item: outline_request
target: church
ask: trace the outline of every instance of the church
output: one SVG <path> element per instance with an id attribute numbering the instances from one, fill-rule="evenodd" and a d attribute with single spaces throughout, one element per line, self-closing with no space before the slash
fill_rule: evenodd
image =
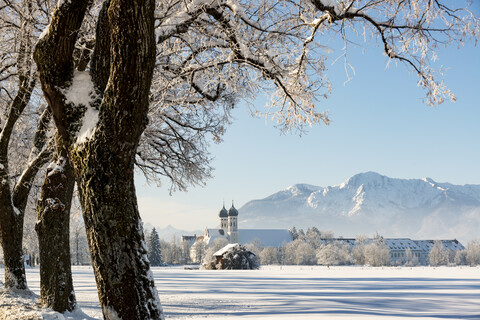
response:
<path id="1" fill-rule="evenodd" d="M 197 237 L 197 241 L 204 241 L 206 245 L 218 238 L 225 238 L 230 243 L 238 243 L 244 245 L 250 243 L 258 243 L 265 247 L 280 247 L 287 243 L 293 241 L 292 236 L 288 229 L 238 229 L 238 221 L 239 211 L 234 206 L 233 201 L 230 209 L 226 210 L 225 204 L 218 214 L 219 218 L 219 228 L 212 229 L 206 228 L 203 236 Z"/>

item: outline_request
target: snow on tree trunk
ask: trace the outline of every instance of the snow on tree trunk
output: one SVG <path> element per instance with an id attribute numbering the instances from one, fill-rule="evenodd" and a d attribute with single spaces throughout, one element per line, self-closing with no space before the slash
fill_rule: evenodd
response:
<path id="1" fill-rule="evenodd" d="M 75 181 L 74 172 L 66 157 L 66 150 L 60 145 L 50 166 L 48 167 L 37 208 L 38 220 L 35 228 L 38 234 L 40 255 L 40 292 L 42 305 L 58 312 L 72 311 L 77 306 L 72 282 L 69 231 L 70 211 Z"/>
<path id="2" fill-rule="evenodd" d="M 34 55 L 39 71 L 43 90 L 54 116 L 56 125 L 61 135 L 76 176 L 100 303 L 105 319 L 121 319 L 136 320 L 163 319 L 163 313 L 150 269 L 134 185 L 134 171 L 135 155 L 141 135 L 147 124 L 149 96 L 155 58 L 154 19 L 154 1 L 132 2 L 121 0 L 105 1 L 98 17 L 96 43 L 90 70 L 86 73 L 74 72 L 72 55 L 75 41 L 89 1 L 80 0 L 75 2 L 60 2 L 53 15 L 49 28 L 37 44 Z"/>
<path id="3" fill-rule="evenodd" d="M 158 295 L 150 272 L 146 246 L 143 237 L 143 231 L 136 200 L 133 170 L 133 158 L 125 163 L 124 153 L 115 154 L 114 149 L 120 147 L 115 143 L 105 148 L 99 147 L 106 144 L 104 140 L 102 144 L 97 140 L 94 157 L 87 162 L 88 171 L 80 177 L 79 184 L 84 212 L 85 224 L 91 252 L 92 262 L 94 268 L 100 302 L 106 319 L 112 319 L 113 309 L 120 319 L 160 319 L 162 313 L 158 299 Z M 88 167 L 91 160 L 96 166 Z M 112 167 L 111 163 L 117 164 Z"/>

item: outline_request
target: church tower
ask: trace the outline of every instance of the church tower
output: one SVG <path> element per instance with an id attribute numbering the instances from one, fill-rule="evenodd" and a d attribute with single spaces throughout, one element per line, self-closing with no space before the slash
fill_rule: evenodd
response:
<path id="1" fill-rule="evenodd" d="M 223 230 L 224 233 L 228 232 L 228 213 L 225 207 L 225 203 L 219 213 L 220 221 L 220 229 Z"/>
<path id="2" fill-rule="evenodd" d="M 237 223 L 238 211 L 234 206 L 232 200 L 232 206 L 228 211 L 228 232 L 230 239 L 229 243 L 238 243 L 238 225 Z"/>

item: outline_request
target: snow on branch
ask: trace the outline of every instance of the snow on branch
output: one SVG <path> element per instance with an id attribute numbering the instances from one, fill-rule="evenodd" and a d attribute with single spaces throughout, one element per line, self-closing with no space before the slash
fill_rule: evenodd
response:
<path id="1" fill-rule="evenodd" d="M 212 105 L 225 103 L 227 108 L 241 99 L 252 101 L 261 90 L 276 90 L 281 99 L 273 99 L 274 103 L 266 112 L 259 107 L 254 107 L 253 113 L 259 115 L 272 116 L 287 130 L 323 121 L 329 123 L 326 114 L 313 111 L 315 100 L 329 91 L 329 83 L 323 75 L 317 79 L 309 78 L 314 74 L 324 74 L 323 58 L 317 59 L 305 50 L 304 41 L 310 34 L 310 29 L 303 20 L 291 13 L 293 9 L 283 2 L 279 3 L 264 1 L 257 3 L 243 1 L 229 0 L 227 1 L 195 2 L 188 3 L 202 3 L 202 11 L 196 20 L 189 20 L 185 14 L 189 12 L 199 12 L 185 6 L 176 17 L 185 17 L 177 20 L 181 26 L 185 26 L 184 22 L 188 20 L 188 28 L 170 38 L 159 49 L 158 66 L 163 69 L 165 80 L 159 90 L 163 101 L 176 101 L 180 98 L 182 104 L 192 105 L 196 102 L 204 107 L 208 104 Z M 179 88 L 185 92 L 179 95 Z M 303 53 L 302 60 L 297 58 Z M 163 21 L 172 21 L 171 17 Z M 164 31 L 162 22 L 160 29 Z M 168 7 L 171 12 L 176 10 Z"/>
<path id="2" fill-rule="evenodd" d="M 425 103 L 429 105 L 440 104 L 446 100 L 455 101 L 455 96 L 439 78 L 442 70 L 431 67 L 437 57 L 435 51 L 441 46 L 454 45 L 461 47 L 468 41 L 472 40 L 476 43 L 480 35 L 479 19 L 468 8 L 468 3 L 463 3 L 464 7 L 456 3 L 447 5 L 438 0 L 434 1 L 409 0 L 400 2 L 394 1 L 368 1 L 340 0 L 336 2 L 332 0 L 310 0 L 314 7 L 320 14 L 328 13 L 330 23 L 334 26 L 340 26 L 342 37 L 346 38 L 351 34 L 358 32 L 361 28 L 365 28 L 364 37 L 379 39 L 385 55 L 391 60 L 402 62 L 415 72 L 419 78 L 418 85 L 426 91 Z M 355 2 L 356 8 L 352 7 Z"/>
<path id="3" fill-rule="evenodd" d="M 151 98 L 150 125 L 145 132 L 137 159 L 137 165 L 149 176 L 161 175 L 171 180 L 175 188 L 184 189 L 188 183 L 199 183 L 210 174 L 208 147 L 209 140 L 219 141 L 230 120 L 230 111 L 242 100 L 248 104 L 252 114 L 272 119 L 284 130 L 300 130 L 318 123 L 329 123 L 328 114 L 319 102 L 331 92 L 326 66 L 330 51 L 329 44 L 342 39 L 346 68 L 350 67 L 346 53 L 349 46 L 356 42 L 355 36 L 362 35 L 366 42 L 379 43 L 388 61 L 404 63 L 419 76 L 419 83 L 426 91 L 426 104 L 437 104 L 454 97 L 439 77 L 441 71 L 433 67 L 436 56 L 435 51 L 439 46 L 452 44 L 463 45 L 467 40 L 478 39 L 478 19 L 466 8 L 448 8 L 439 1 L 407 0 L 403 1 L 377 0 L 312 0 L 290 1 L 265 0 L 257 1 L 235 0 L 198 0 L 186 1 L 170 0 L 157 3 L 156 17 L 157 51 L 156 67 Z M 259 92 L 267 94 L 271 99 L 266 106 L 253 105 Z"/>

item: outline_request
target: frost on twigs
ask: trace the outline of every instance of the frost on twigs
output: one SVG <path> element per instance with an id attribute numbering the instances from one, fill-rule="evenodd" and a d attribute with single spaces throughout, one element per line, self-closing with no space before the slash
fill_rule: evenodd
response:
<path id="1" fill-rule="evenodd" d="M 231 120 L 231 111 L 242 102 L 247 103 L 252 114 L 273 121 L 281 130 L 302 132 L 306 128 L 321 123 L 328 124 L 330 120 L 324 101 L 331 92 L 327 66 L 339 57 L 344 59 L 346 76 L 350 81 L 350 70 L 355 71 L 346 54 L 352 46 L 378 45 L 384 53 L 386 63 L 392 62 L 404 65 L 419 77 L 418 85 L 426 92 L 424 102 L 429 105 L 455 100 L 455 96 L 444 84 L 436 53 L 441 46 L 451 45 L 460 47 L 469 40 L 477 41 L 479 33 L 479 19 L 465 7 L 460 9 L 458 2 L 436 1 L 311 0 L 293 1 L 200 0 L 186 1 L 167 0 L 156 2 L 156 65 L 151 94 L 150 123 L 144 133 L 137 155 L 136 164 L 149 179 L 158 181 L 158 176 L 172 181 L 171 191 L 184 190 L 190 184 L 200 184 L 211 175 L 208 150 L 209 141 L 219 142 Z M 258 104 L 257 96 L 267 93 L 267 105 Z"/>
<path id="2" fill-rule="evenodd" d="M 168 126 L 182 124 L 187 117 L 200 120 L 196 125 L 188 126 L 187 131 L 201 133 L 195 137 L 203 139 L 203 132 L 211 134 L 215 140 L 220 140 L 223 129 L 229 122 L 230 110 L 242 100 L 251 103 L 253 114 L 264 115 L 274 119 L 286 130 L 329 121 L 325 113 L 316 111 L 315 103 L 328 92 L 322 56 L 305 49 L 304 42 L 311 34 L 311 29 L 297 13 L 306 3 L 295 5 L 286 2 L 223 0 L 198 0 L 187 2 L 161 2 L 156 14 L 159 24 L 157 28 L 158 49 L 157 59 L 158 71 L 154 80 L 154 109 L 160 114 L 167 113 Z M 276 91 L 276 96 L 266 110 L 260 106 L 253 105 L 257 95 L 266 90 Z"/>

